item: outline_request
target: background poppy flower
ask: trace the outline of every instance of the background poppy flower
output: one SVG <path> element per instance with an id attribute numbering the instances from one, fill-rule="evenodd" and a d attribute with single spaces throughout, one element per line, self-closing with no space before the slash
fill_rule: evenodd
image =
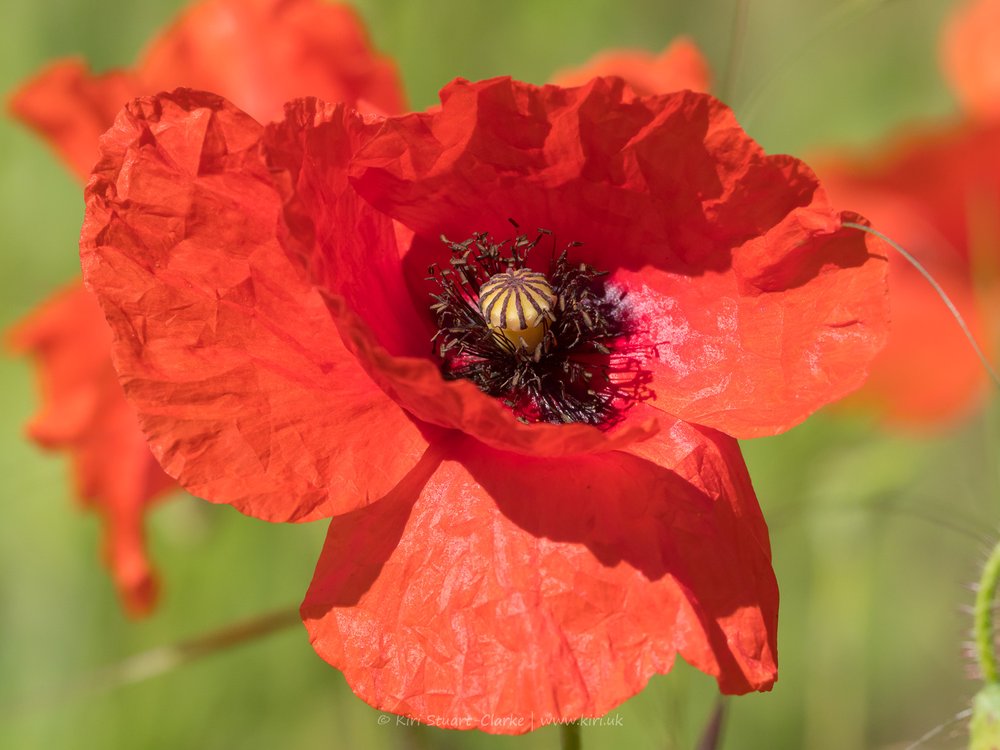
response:
<path id="1" fill-rule="evenodd" d="M 1000 227 L 995 218 L 1000 205 L 1000 108 L 1000 53 L 996 44 L 1000 1 L 981 0 L 963 5 L 953 17 L 942 40 L 942 64 L 967 114 L 960 121 L 911 125 L 907 131 L 860 153 L 825 153 L 813 161 L 834 200 L 861 210 L 875 226 L 911 252 L 944 288 L 987 353 L 994 350 L 1000 334 Z M 925 428 L 947 423 L 967 413 L 982 400 L 988 376 L 952 316 L 929 285 L 907 261 L 896 256 L 890 264 L 893 332 L 885 349 L 878 357 L 869 382 L 850 402 L 879 414 L 891 423 Z"/>
<path id="2" fill-rule="evenodd" d="M 9 103 L 14 115 L 48 140 L 55 150 L 77 175 L 84 180 L 97 159 L 97 139 L 112 123 L 121 105 L 135 97 L 181 85 L 198 86 L 222 92 L 262 120 L 279 118 L 283 101 L 308 93 L 384 112 L 398 112 L 405 108 L 402 87 L 392 62 L 372 50 L 360 19 L 350 7 L 313 0 L 208 0 L 188 10 L 154 41 L 134 68 L 93 75 L 79 59 L 56 62 L 19 89 Z M 65 449 L 72 455 L 78 495 L 105 518 L 107 558 L 128 611 L 133 614 L 147 613 L 155 600 L 155 584 L 143 544 L 142 517 L 145 508 L 174 484 L 153 459 L 122 395 L 110 361 L 110 335 L 97 304 L 78 282 L 42 306 L 15 329 L 10 340 L 16 350 L 31 354 L 38 364 L 44 408 L 28 428 L 32 437 L 47 448 Z"/>
<path id="3" fill-rule="evenodd" d="M 153 459 L 131 408 L 125 400 L 109 355 L 111 334 L 96 299 L 79 283 L 48 301 L 10 332 L 9 343 L 19 351 L 30 352 L 37 361 L 43 406 L 28 425 L 29 435 L 43 447 L 70 449 L 77 494 L 88 508 L 101 515 L 105 527 L 104 554 L 126 607 L 133 615 L 147 612 L 155 598 L 155 582 L 145 550 L 142 516 L 147 506 L 176 484 Z"/>
<path id="4" fill-rule="evenodd" d="M 656 54 L 641 50 L 629 50 L 611 51 L 600 53 L 582 66 L 557 72 L 550 82 L 565 87 L 583 85 L 595 76 L 619 76 L 628 82 L 631 88 L 641 95 L 657 94 L 683 90 L 707 92 L 711 89 L 711 71 L 708 63 L 694 42 L 687 38 L 677 38 L 660 53 Z"/>
<path id="5" fill-rule="evenodd" d="M 944 31 L 941 48 L 941 63 L 947 79 L 965 111 L 977 118 L 990 119 L 1000 116 L 1000 21 L 1000 3 L 995 0 L 970 0 L 961 4 L 953 13 Z"/>
<path id="6" fill-rule="evenodd" d="M 1000 192 L 1000 125 L 967 124 L 915 132 L 865 156 L 828 156 L 819 158 L 816 166 L 835 199 L 857 205 L 878 229 L 912 252 L 942 286 L 987 351 L 993 351 L 997 330 L 987 323 L 1000 315 L 995 251 L 1000 234 L 995 218 Z M 925 428 L 953 421 L 982 401 L 988 377 L 957 323 L 925 279 L 901 257 L 890 262 L 892 333 L 885 349 L 877 358 L 869 382 L 850 402 L 885 417 L 890 423 Z"/>
<path id="7" fill-rule="evenodd" d="M 582 88 L 541 87 L 499 79 L 475 83 L 458 80 L 442 91 L 440 109 L 383 121 L 309 99 L 289 104 L 284 122 L 265 128 L 217 96 L 184 90 L 131 103 L 102 141 L 103 156 L 89 185 L 81 249 L 86 282 L 98 294 L 115 334 L 114 352 L 124 388 L 163 467 L 193 493 L 272 521 L 334 516 L 302 613 L 315 647 L 371 705 L 433 723 L 440 717 L 501 734 L 608 711 L 682 656 L 733 693 L 769 688 L 775 678 L 777 595 L 766 530 L 735 439 L 779 432 L 858 385 L 885 335 L 884 262 L 856 231 L 844 229 L 808 167 L 789 157 L 766 157 L 719 101 L 694 92 L 639 98 L 618 79 L 597 79 Z M 584 243 L 571 257 L 603 270 L 629 324 L 622 336 L 643 358 L 653 397 L 618 405 L 620 420 L 606 425 L 522 423 L 505 404 L 465 380 L 446 380 L 428 345 L 438 324 L 430 309 L 427 265 L 450 261 L 440 237 L 504 236 L 511 218 Z"/>
<path id="8" fill-rule="evenodd" d="M 987 224 L 997 194 L 999 131 L 989 124 L 910 134 L 865 155 L 822 155 L 814 162 L 836 204 L 854 206 L 915 255 L 941 283 L 979 338 L 991 343 L 998 331 L 983 328 L 980 313 L 1000 314 L 1000 296 L 990 288 L 997 270 L 979 258 L 979 294 L 972 283 L 970 248 L 973 242 L 982 247 L 1000 241 L 1000 227 Z M 891 263 L 893 332 L 865 386 L 845 402 L 880 414 L 893 423 L 925 426 L 952 419 L 977 403 L 986 383 L 982 367 L 953 318 L 918 272 L 901 258 Z M 989 117 L 991 107 L 1000 106 L 1000 56 L 993 38 L 1000 26 L 989 21 L 1000 12 L 1000 2 L 989 0 L 966 5 L 951 19 L 941 57 L 954 89 L 969 112 Z M 556 76 L 556 82 L 583 83 L 588 73 L 620 75 L 639 91 L 658 94 L 681 88 L 708 91 L 710 79 L 709 67 L 693 44 L 680 39 L 657 56 L 641 51 L 602 55 L 579 70 Z M 970 229 L 988 236 L 969 237 Z M 668 59 L 680 65 L 667 68 Z"/>

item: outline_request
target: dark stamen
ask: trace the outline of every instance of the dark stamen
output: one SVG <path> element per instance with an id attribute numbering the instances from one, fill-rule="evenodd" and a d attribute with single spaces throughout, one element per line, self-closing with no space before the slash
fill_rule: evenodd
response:
<path id="1" fill-rule="evenodd" d="M 642 368 L 643 352 L 626 341 L 631 327 L 620 298 L 608 293 L 602 278 L 606 275 L 586 264 L 569 262 L 569 251 L 581 243 L 571 243 L 557 255 L 554 245 L 548 277 L 556 301 L 540 343 L 536 347 L 516 346 L 493 328 L 480 310 L 479 290 L 495 275 L 525 269 L 527 254 L 552 232 L 540 229 L 534 239 L 522 234 L 499 243 L 484 232 L 458 243 L 442 237 L 452 256 L 447 267 L 430 266 L 430 278 L 438 287 L 431 306 L 439 329 L 433 340 L 435 354 L 441 359 L 444 377 L 469 379 L 488 394 L 501 399 L 523 422 L 579 422 L 607 427 L 615 423 L 626 406 L 648 396 L 649 373 Z M 514 300 L 521 327 L 525 326 L 523 300 L 516 294 Z M 492 299 L 489 306 L 505 305 L 511 290 Z M 521 286 L 531 304 L 537 309 L 530 282 Z M 534 294 L 545 294 L 540 285 L 534 289 Z"/>

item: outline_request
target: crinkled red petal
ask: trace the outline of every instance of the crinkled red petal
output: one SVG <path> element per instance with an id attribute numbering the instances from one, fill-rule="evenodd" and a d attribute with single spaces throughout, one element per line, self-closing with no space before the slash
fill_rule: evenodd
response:
<path id="1" fill-rule="evenodd" d="M 98 157 L 97 142 L 124 104 L 134 98 L 184 86 L 212 91 L 226 97 L 261 121 L 280 118 L 284 102 L 299 96 L 316 96 L 329 101 L 361 102 L 373 110 L 391 114 L 406 110 L 401 82 L 393 62 L 373 50 L 361 20 L 349 6 L 317 0 L 205 0 L 191 8 L 153 42 L 141 62 L 133 69 L 94 75 L 81 60 L 58 61 L 21 87 L 10 100 L 11 113 L 44 136 L 78 176 L 86 180 Z"/>
<path id="2" fill-rule="evenodd" d="M 707 92 L 711 89 L 711 72 L 707 61 L 693 41 L 684 36 L 673 41 L 659 54 L 635 50 L 602 52 L 580 67 L 557 72 L 552 78 L 551 83 L 565 87 L 579 86 L 598 76 L 617 76 L 622 78 L 640 95 L 661 94 L 684 90 Z"/>
<path id="3" fill-rule="evenodd" d="M 284 100 L 307 93 L 354 102 L 389 113 L 405 109 L 401 83 L 392 63 L 372 50 L 361 22 L 350 7 L 314 0 L 207 0 L 191 9 L 157 40 L 135 70 L 93 75 L 81 60 L 58 61 L 22 86 L 10 100 L 11 113 L 41 134 L 80 179 L 86 179 L 98 158 L 98 138 L 111 124 L 124 103 L 136 96 L 183 84 L 202 85 L 234 97 L 261 117 L 278 117 Z M 51 447 L 67 449 L 73 457 L 81 496 L 105 514 L 107 557 L 130 612 L 146 613 L 154 603 L 155 583 L 143 545 L 141 511 L 153 496 L 173 483 L 154 461 L 123 396 L 110 362 L 110 332 L 95 302 L 82 289 L 44 308 L 13 335 L 18 344 L 38 357 L 47 402 L 33 424 L 31 433 Z"/>
<path id="4" fill-rule="evenodd" d="M 946 127 L 908 135 L 880 149 L 875 155 L 829 155 L 818 160 L 821 174 L 834 199 L 862 210 L 874 226 L 898 242 L 921 262 L 946 291 L 983 346 L 990 352 L 997 333 L 983 323 L 1000 310 L 1000 269 L 994 249 L 1000 239 L 1000 125 L 983 124 Z M 873 410 L 895 424 L 931 427 L 963 415 L 981 400 L 986 383 L 986 373 L 953 317 L 924 278 L 905 260 L 890 250 L 892 329 L 888 344 L 875 363 L 870 380 L 854 402 Z"/>
<path id="5" fill-rule="evenodd" d="M 777 587 L 771 567 L 766 530 L 736 443 L 729 438 L 676 421 L 665 439 L 647 442 L 641 457 L 618 452 L 568 459 L 540 460 L 492 450 L 465 437 L 430 452 L 405 480 L 377 504 L 334 520 L 301 613 L 318 654 L 342 671 L 355 692 L 374 707 L 436 725 L 517 734 L 553 722 L 602 715 L 642 689 L 652 674 L 668 672 L 677 654 L 717 679 L 726 694 L 769 689 L 776 676 Z"/>
<path id="6" fill-rule="evenodd" d="M 282 177 L 276 181 L 285 202 L 284 215 L 288 231 L 284 241 L 290 256 L 304 265 L 315 284 L 363 318 L 380 346 L 395 355 L 427 356 L 431 334 L 411 301 L 403 277 L 393 222 L 361 199 L 347 181 L 347 169 L 354 152 L 376 133 L 382 121 L 367 121 L 342 105 L 327 104 L 314 99 L 304 99 L 289 103 L 283 121 L 269 126 L 263 143 L 269 166 Z"/>
<path id="7" fill-rule="evenodd" d="M 126 393 L 138 412 L 141 424 L 162 466 L 196 496 L 233 505 L 247 514 L 274 521 L 309 520 L 357 508 L 384 495 L 410 470 L 427 445 L 416 424 L 369 379 L 344 346 L 324 301 L 281 245 L 282 201 L 258 146 L 264 128 L 217 96 L 181 90 L 172 94 L 138 100 L 127 107 L 102 142 L 103 157 L 88 188 L 81 250 L 86 283 L 97 293 L 115 335 L 114 356 Z"/>
<path id="8" fill-rule="evenodd" d="M 947 24 L 942 40 L 941 51 L 942 67 L 955 93 L 968 113 L 987 119 L 1000 116 L 1000 0 L 972 0 L 961 5 Z"/>
<path id="9" fill-rule="evenodd" d="M 448 260 L 439 234 L 458 241 L 482 230 L 508 238 L 511 217 L 529 231 L 538 226 L 554 231 L 558 242 L 583 241 L 575 256 L 611 273 L 611 282 L 623 286 L 648 323 L 636 338 L 658 349 L 652 365 L 654 405 L 674 415 L 744 437 L 771 434 L 794 425 L 816 409 L 860 385 L 872 356 L 883 346 L 887 325 L 884 258 L 873 256 L 860 232 L 844 230 L 809 167 L 788 156 L 767 156 L 739 127 L 729 109 L 709 96 L 688 92 L 638 99 L 617 79 L 597 79 L 581 89 L 537 88 L 502 78 L 478 83 L 458 81 L 443 90 L 440 110 L 393 119 L 357 156 L 351 179 L 363 197 L 416 234 L 403 260 L 414 300 L 428 299 L 424 268 Z M 662 326 L 654 316 L 679 310 Z"/>
<path id="10" fill-rule="evenodd" d="M 755 286 L 745 286 L 737 274 L 707 274 L 697 277 L 651 269 L 618 272 L 611 277 L 626 288 L 634 325 L 654 346 L 645 366 L 654 373 L 655 407 L 689 421 L 719 429 L 742 439 L 775 434 L 794 426 L 810 413 L 859 387 L 866 379 L 870 364 L 886 340 L 885 264 L 872 258 L 887 252 L 877 240 L 865 240 L 858 230 L 844 228 L 832 233 L 817 234 L 797 246 L 795 237 L 767 238 L 737 250 L 734 266 L 753 253 L 762 258 L 778 258 L 786 247 L 804 251 L 802 259 L 757 272 Z M 787 273 L 802 272 L 803 278 L 788 278 Z"/>
<path id="11" fill-rule="evenodd" d="M 397 230 L 392 221 L 360 198 L 344 176 L 353 150 L 371 139 L 377 129 L 342 109 L 306 99 L 289 105 L 286 120 L 269 128 L 265 143 L 269 165 L 281 175 L 288 235 L 284 240 L 290 255 L 307 268 L 311 277 L 324 291 L 345 342 L 376 382 L 398 403 L 422 421 L 463 431 L 494 447 L 537 455 L 563 455 L 616 449 L 656 433 L 654 419 L 634 420 L 609 433 L 587 425 L 521 424 L 508 409 L 467 381 L 449 382 L 442 378 L 438 364 L 429 359 L 433 331 L 425 318 L 430 298 L 418 302 L 410 297 L 397 245 Z"/>
<path id="12" fill-rule="evenodd" d="M 10 344 L 15 350 L 29 354 L 36 360 L 43 404 L 28 426 L 30 436 L 45 447 L 67 451 L 72 459 L 77 492 L 85 504 L 103 517 L 105 558 L 128 611 L 138 616 L 149 612 L 156 600 L 156 579 L 145 549 L 143 516 L 147 508 L 175 483 L 162 471 L 150 452 L 131 408 L 126 402 L 110 360 L 110 333 L 96 300 L 78 283 L 47 302 L 10 332 Z"/>

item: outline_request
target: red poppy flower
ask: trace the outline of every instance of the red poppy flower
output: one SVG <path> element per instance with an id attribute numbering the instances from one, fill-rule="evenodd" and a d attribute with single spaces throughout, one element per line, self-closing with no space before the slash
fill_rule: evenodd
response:
<path id="1" fill-rule="evenodd" d="M 943 44 L 943 64 L 970 116 L 961 122 L 923 125 L 861 154 L 826 154 L 813 162 L 835 201 L 862 211 L 878 229 L 897 240 L 923 264 L 946 291 L 987 351 L 994 349 L 1000 330 L 993 321 L 1000 320 L 1000 270 L 996 250 L 1000 243 L 1000 228 L 995 219 L 1000 204 L 1000 120 L 990 116 L 1000 113 L 1000 48 L 990 40 L 997 37 L 1000 1 L 978 0 L 963 7 L 950 23 Z M 928 283 L 903 258 L 895 257 L 890 264 L 893 330 L 887 346 L 877 359 L 869 382 L 850 402 L 874 410 L 891 423 L 926 428 L 953 421 L 980 402 L 988 377 L 955 321 Z"/>
<path id="2" fill-rule="evenodd" d="M 164 469 L 197 495 L 272 521 L 335 517 L 301 612 L 315 647 L 371 705 L 439 725 L 515 734 L 552 721 L 603 714 L 642 688 L 652 674 L 669 670 L 677 654 L 715 678 L 727 694 L 769 689 L 776 676 L 777 593 L 765 526 L 735 438 L 778 433 L 859 384 L 886 331 L 884 259 L 870 253 L 860 232 L 844 229 L 808 167 L 789 157 L 766 157 L 720 102 L 698 93 L 637 97 L 618 79 L 598 79 L 579 89 L 496 81 L 452 83 L 431 112 L 381 120 L 309 99 L 289 104 L 284 122 L 265 128 L 217 96 L 183 90 L 130 104 L 102 141 L 103 156 L 89 185 L 81 249 L 86 282 L 99 296 L 115 335 L 114 354 L 126 393 Z M 492 308 L 475 287 L 488 284 L 508 290 Z M 522 233 L 509 220 L 553 234 Z"/>
<path id="3" fill-rule="evenodd" d="M 184 85 L 223 93 L 262 122 L 281 117 L 283 103 L 295 97 L 313 95 L 336 101 L 368 103 L 370 109 L 394 114 L 406 108 L 395 65 L 372 50 L 363 25 L 351 7 L 317 0 L 207 0 L 191 7 L 154 41 L 134 68 L 93 74 L 82 60 L 57 61 L 21 88 L 10 101 L 13 114 L 45 137 L 78 176 L 86 180 L 98 157 L 98 137 L 107 130 L 124 103 L 140 96 Z"/>
<path id="4" fill-rule="evenodd" d="M 977 117 L 990 118 L 1000 116 L 1000 38 L 1000 3 L 996 0 L 973 0 L 964 4 L 955 12 L 947 25 L 943 39 L 941 59 L 943 68 L 954 91 L 966 111 Z"/>
<path id="5" fill-rule="evenodd" d="M 683 37 L 675 40 L 657 55 L 645 51 L 633 50 L 614 51 L 601 53 L 584 65 L 570 70 L 560 71 L 553 77 L 552 82 L 562 86 L 579 86 L 598 76 L 618 76 L 627 81 L 631 88 L 641 95 L 657 94 L 685 90 L 708 92 L 711 87 L 711 72 L 707 62 L 696 45 L 689 39 Z"/>
<path id="6" fill-rule="evenodd" d="M 97 142 L 123 104 L 137 96 L 183 85 L 205 87 L 224 93 L 260 119 L 280 118 L 283 101 L 308 93 L 388 112 L 403 111 L 402 89 L 392 63 L 372 51 L 361 23 L 351 8 L 315 0 L 209 0 L 191 8 L 152 44 L 136 68 L 94 75 L 78 60 L 57 62 L 21 88 L 11 100 L 12 113 L 41 134 L 78 175 L 85 178 L 98 158 Z M 19 326 L 12 339 L 15 348 L 32 354 L 38 362 L 45 406 L 29 428 L 31 436 L 47 447 L 68 450 L 73 457 L 79 495 L 106 518 L 109 563 L 129 612 L 145 614 L 154 602 L 155 587 L 142 540 L 142 512 L 155 497 L 173 485 L 150 454 L 118 386 L 110 361 L 110 333 L 96 304 L 79 283 L 44 305 Z"/>

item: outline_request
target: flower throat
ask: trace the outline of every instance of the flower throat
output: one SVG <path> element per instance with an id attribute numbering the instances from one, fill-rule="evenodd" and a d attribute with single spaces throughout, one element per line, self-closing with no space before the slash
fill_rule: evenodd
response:
<path id="1" fill-rule="evenodd" d="M 448 266 L 431 265 L 429 278 L 437 287 L 431 308 L 439 328 L 432 341 L 446 379 L 469 379 L 487 394 L 501 399 L 523 422 L 583 423 L 606 427 L 616 423 L 622 409 L 634 402 L 648 379 L 635 359 L 625 356 L 621 344 L 629 323 L 619 296 L 608 292 L 602 279 L 606 274 L 584 263 L 571 263 L 569 255 L 578 242 L 570 243 L 558 254 L 554 247 L 547 275 L 527 267 L 527 255 L 552 233 L 541 229 L 533 240 L 523 234 L 498 242 L 486 233 L 478 233 L 459 243 L 440 237 L 452 255 Z"/>

